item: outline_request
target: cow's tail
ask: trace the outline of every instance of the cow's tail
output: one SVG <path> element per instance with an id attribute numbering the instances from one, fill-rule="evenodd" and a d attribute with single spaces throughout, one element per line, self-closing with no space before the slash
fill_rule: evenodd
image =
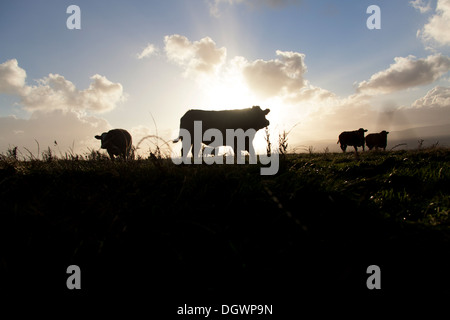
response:
<path id="1" fill-rule="evenodd" d="M 339 144 L 340 140 L 341 139 L 338 139 L 337 144 Z"/>
<path id="2" fill-rule="evenodd" d="M 176 143 L 181 140 L 182 140 L 182 137 L 180 136 L 172 141 L 174 142 L 172 143 Z"/>

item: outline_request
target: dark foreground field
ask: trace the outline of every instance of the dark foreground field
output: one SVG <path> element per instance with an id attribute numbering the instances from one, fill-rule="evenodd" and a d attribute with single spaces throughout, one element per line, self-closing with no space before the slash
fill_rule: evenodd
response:
<path id="1" fill-rule="evenodd" d="M 113 163 L 108 160 L 74 160 L 20 161 L 4 155 L 0 163 L 0 204 L 1 291 L 22 297 L 86 297 L 94 299 L 108 294 L 121 302 L 123 298 L 144 299 L 155 306 L 168 301 L 182 305 L 189 302 L 212 303 L 272 304 L 289 299 L 301 306 L 304 297 L 321 299 L 351 294 L 366 299 L 386 296 L 395 299 L 404 295 L 424 296 L 449 294 L 450 211 L 450 152 L 446 149 L 362 153 L 357 160 L 353 154 L 311 154 L 291 155 L 281 160 L 279 173 L 274 176 L 260 176 L 258 165 L 174 165 L 170 159 L 154 159 Z M 69 290 L 66 286 L 68 265 L 78 265 L 81 269 L 81 290 Z M 375 264 L 381 268 L 381 290 L 368 290 L 366 268 Z"/>

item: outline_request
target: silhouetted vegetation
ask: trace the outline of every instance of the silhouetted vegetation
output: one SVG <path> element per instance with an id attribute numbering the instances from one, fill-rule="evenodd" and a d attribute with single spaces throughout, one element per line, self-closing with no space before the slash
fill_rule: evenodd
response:
<path id="1" fill-rule="evenodd" d="M 153 152 L 147 159 L 111 162 L 106 156 L 93 151 L 87 156 L 57 157 L 48 149 L 43 160 L 19 160 L 15 148 L 0 157 L 0 199 L 1 287 L 18 293 L 47 291 L 74 294 L 110 293 L 128 295 L 145 290 L 170 295 L 213 297 L 217 294 L 280 296 L 300 292 L 309 294 L 345 290 L 374 294 L 366 288 L 366 268 L 373 263 L 379 265 L 383 272 L 383 292 L 429 290 L 448 290 L 448 254 L 450 247 L 450 150 L 442 148 L 423 149 L 415 151 L 376 152 L 361 152 L 357 160 L 352 153 L 329 153 L 288 154 L 283 157 L 278 175 L 261 177 L 258 165 L 174 165 L 171 160 Z M 72 264 L 79 265 L 82 271 L 82 291 L 75 293 L 65 289 L 66 267 Z"/>

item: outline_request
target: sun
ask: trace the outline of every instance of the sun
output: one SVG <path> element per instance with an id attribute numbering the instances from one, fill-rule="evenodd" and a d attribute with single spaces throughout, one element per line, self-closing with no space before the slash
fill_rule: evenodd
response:
<path id="1" fill-rule="evenodd" d="M 202 81 L 201 86 L 200 100 L 205 107 L 210 110 L 224 110 L 248 108 L 254 105 L 257 105 L 257 98 L 254 94 L 248 87 L 244 80 L 239 75 L 227 74 L 222 74 L 221 76 L 209 77 Z"/>

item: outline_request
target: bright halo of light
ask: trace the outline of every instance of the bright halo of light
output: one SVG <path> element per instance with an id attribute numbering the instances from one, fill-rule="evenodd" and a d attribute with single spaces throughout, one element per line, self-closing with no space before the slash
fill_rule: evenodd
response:
<path id="1" fill-rule="evenodd" d="M 207 80 L 202 84 L 202 103 L 208 110 L 218 110 L 237 109 L 248 108 L 257 104 L 257 99 L 239 77 L 224 76 L 226 77 L 219 79 L 215 78 Z"/>

